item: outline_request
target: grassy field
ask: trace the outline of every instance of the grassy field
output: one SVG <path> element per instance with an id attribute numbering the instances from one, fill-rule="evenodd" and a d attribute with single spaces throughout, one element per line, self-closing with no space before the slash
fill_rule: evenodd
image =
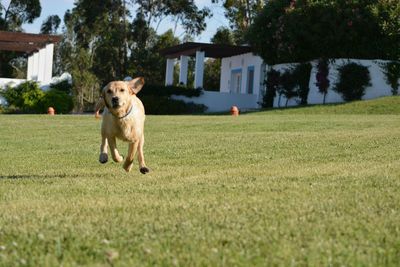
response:
<path id="1" fill-rule="evenodd" d="M 100 122 L 89 116 L 0 115 L 0 266 L 400 266 L 400 115 L 396 112 L 400 98 L 388 98 L 396 104 L 378 105 L 366 114 L 354 104 L 350 106 L 333 106 L 337 111 L 332 112 L 326 107 L 259 112 L 242 115 L 236 118 L 229 116 L 148 116 L 146 124 L 145 160 L 152 171 L 149 175 L 141 175 L 136 167 L 129 175 L 116 163 L 98 164 Z M 126 153 L 126 144 L 119 142 L 120 152 Z"/>

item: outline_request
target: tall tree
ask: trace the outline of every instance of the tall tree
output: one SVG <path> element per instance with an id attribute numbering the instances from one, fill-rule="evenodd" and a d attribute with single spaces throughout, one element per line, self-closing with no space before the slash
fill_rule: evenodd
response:
<path id="1" fill-rule="evenodd" d="M 8 6 L 5 5 L 5 1 L 0 1 L 0 30 L 7 31 L 22 31 L 21 24 L 28 23 L 33 23 L 34 20 L 40 16 L 41 12 L 41 6 L 39 0 L 10 0 Z"/>
<path id="2" fill-rule="evenodd" d="M 177 25 L 181 25 L 187 34 L 192 35 L 197 35 L 204 31 L 206 27 L 205 18 L 212 16 L 210 9 L 208 8 L 199 9 L 196 5 L 193 0 L 129 0 L 134 4 L 138 6 L 138 12 L 143 14 L 143 16 L 146 20 L 146 22 L 149 27 L 154 24 L 156 30 L 162 21 L 167 18 L 172 19 L 175 23 L 174 29 L 176 29 Z"/>
<path id="3" fill-rule="evenodd" d="M 61 20 L 59 16 L 57 15 L 51 15 L 53 16 L 48 16 L 46 20 L 42 23 L 40 32 L 43 34 L 56 34 L 61 22 Z"/>
<path id="4" fill-rule="evenodd" d="M 253 22 L 255 18 L 262 9 L 265 4 L 266 0 L 210 0 L 214 3 L 221 3 L 225 10 L 225 15 L 229 21 L 234 34 L 236 44 L 242 44 L 245 42 L 244 38 L 244 34 L 248 29 Z"/>

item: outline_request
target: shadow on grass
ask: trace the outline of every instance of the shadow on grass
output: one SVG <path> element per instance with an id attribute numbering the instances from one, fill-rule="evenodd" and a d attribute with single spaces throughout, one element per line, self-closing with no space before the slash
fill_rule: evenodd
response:
<path id="1" fill-rule="evenodd" d="M 29 174 L 22 174 L 20 175 L 0 175 L 0 180 L 3 179 L 8 179 L 12 180 L 17 179 L 30 179 L 57 178 L 76 178 L 81 177 L 77 174 L 55 174 L 51 175 L 47 174 L 48 175 Z"/>

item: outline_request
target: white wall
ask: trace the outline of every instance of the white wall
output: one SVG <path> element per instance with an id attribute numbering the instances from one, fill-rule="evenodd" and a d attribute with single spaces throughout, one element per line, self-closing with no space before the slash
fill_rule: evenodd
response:
<path id="1" fill-rule="evenodd" d="M 182 100 L 186 102 L 192 102 L 198 104 L 205 104 L 208 108 L 205 112 L 218 112 L 229 111 L 232 105 L 234 105 L 238 107 L 240 111 L 258 108 L 258 96 L 253 94 L 254 95 L 246 94 L 234 94 L 222 92 L 208 91 L 204 91 L 203 94 L 198 97 L 194 97 L 190 98 L 189 97 L 173 95 L 172 98 L 178 100 Z"/>
<path id="2" fill-rule="evenodd" d="M 230 92 L 231 78 L 231 70 L 240 68 L 242 70 L 241 93 L 246 95 L 247 85 L 247 71 L 249 66 L 254 66 L 254 79 L 253 94 L 258 95 L 260 94 L 260 85 L 262 82 L 261 76 L 263 72 L 263 62 L 261 58 L 251 53 L 244 54 L 222 59 L 221 65 L 220 86 L 220 92 Z"/>
<path id="3" fill-rule="evenodd" d="M 392 95 L 390 85 L 386 84 L 385 78 L 380 66 L 380 65 L 388 61 L 380 60 L 369 60 L 347 59 L 337 59 L 329 65 L 329 74 L 330 86 L 326 98 L 326 103 L 339 103 L 344 102 L 340 94 L 333 90 L 333 88 L 338 78 L 338 68 L 343 65 L 354 62 L 369 68 L 371 79 L 371 86 L 367 87 L 365 91 L 365 94 L 362 98 L 363 100 Z M 318 88 L 316 85 L 317 61 L 311 61 L 312 67 L 309 85 L 310 89 L 308 97 L 308 104 L 323 104 L 323 94 L 319 93 Z M 280 64 L 271 66 L 282 73 L 287 69 L 296 65 L 297 64 Z M 288 103 L 288 106 L 295 106 L 299 104 L 300 99 L 296 98 L 291 98 Z M 287 99 L 282 95 L 279 106 L 284 107 Z M 278 107 L 278 102 L 279 96 L 276 96 L 274 100 L 274 107 Z M 266 67 L 268 71 L 268 66 L 266 66 Z"/>

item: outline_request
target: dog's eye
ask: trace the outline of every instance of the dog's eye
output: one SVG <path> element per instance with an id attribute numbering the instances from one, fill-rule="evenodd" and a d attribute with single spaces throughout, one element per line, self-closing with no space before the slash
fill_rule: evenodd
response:
<path id="1" fill-rule="evenodd" d="M 107 89 L 107 93 L 110 94 L 112 93 L 112 90 L 109 89 L 108 91 Z"/>
<path id="2" fill-rule="evenodd" d="M 120 92 L 125 92 L 125 89 L 120 89 Z"/>

